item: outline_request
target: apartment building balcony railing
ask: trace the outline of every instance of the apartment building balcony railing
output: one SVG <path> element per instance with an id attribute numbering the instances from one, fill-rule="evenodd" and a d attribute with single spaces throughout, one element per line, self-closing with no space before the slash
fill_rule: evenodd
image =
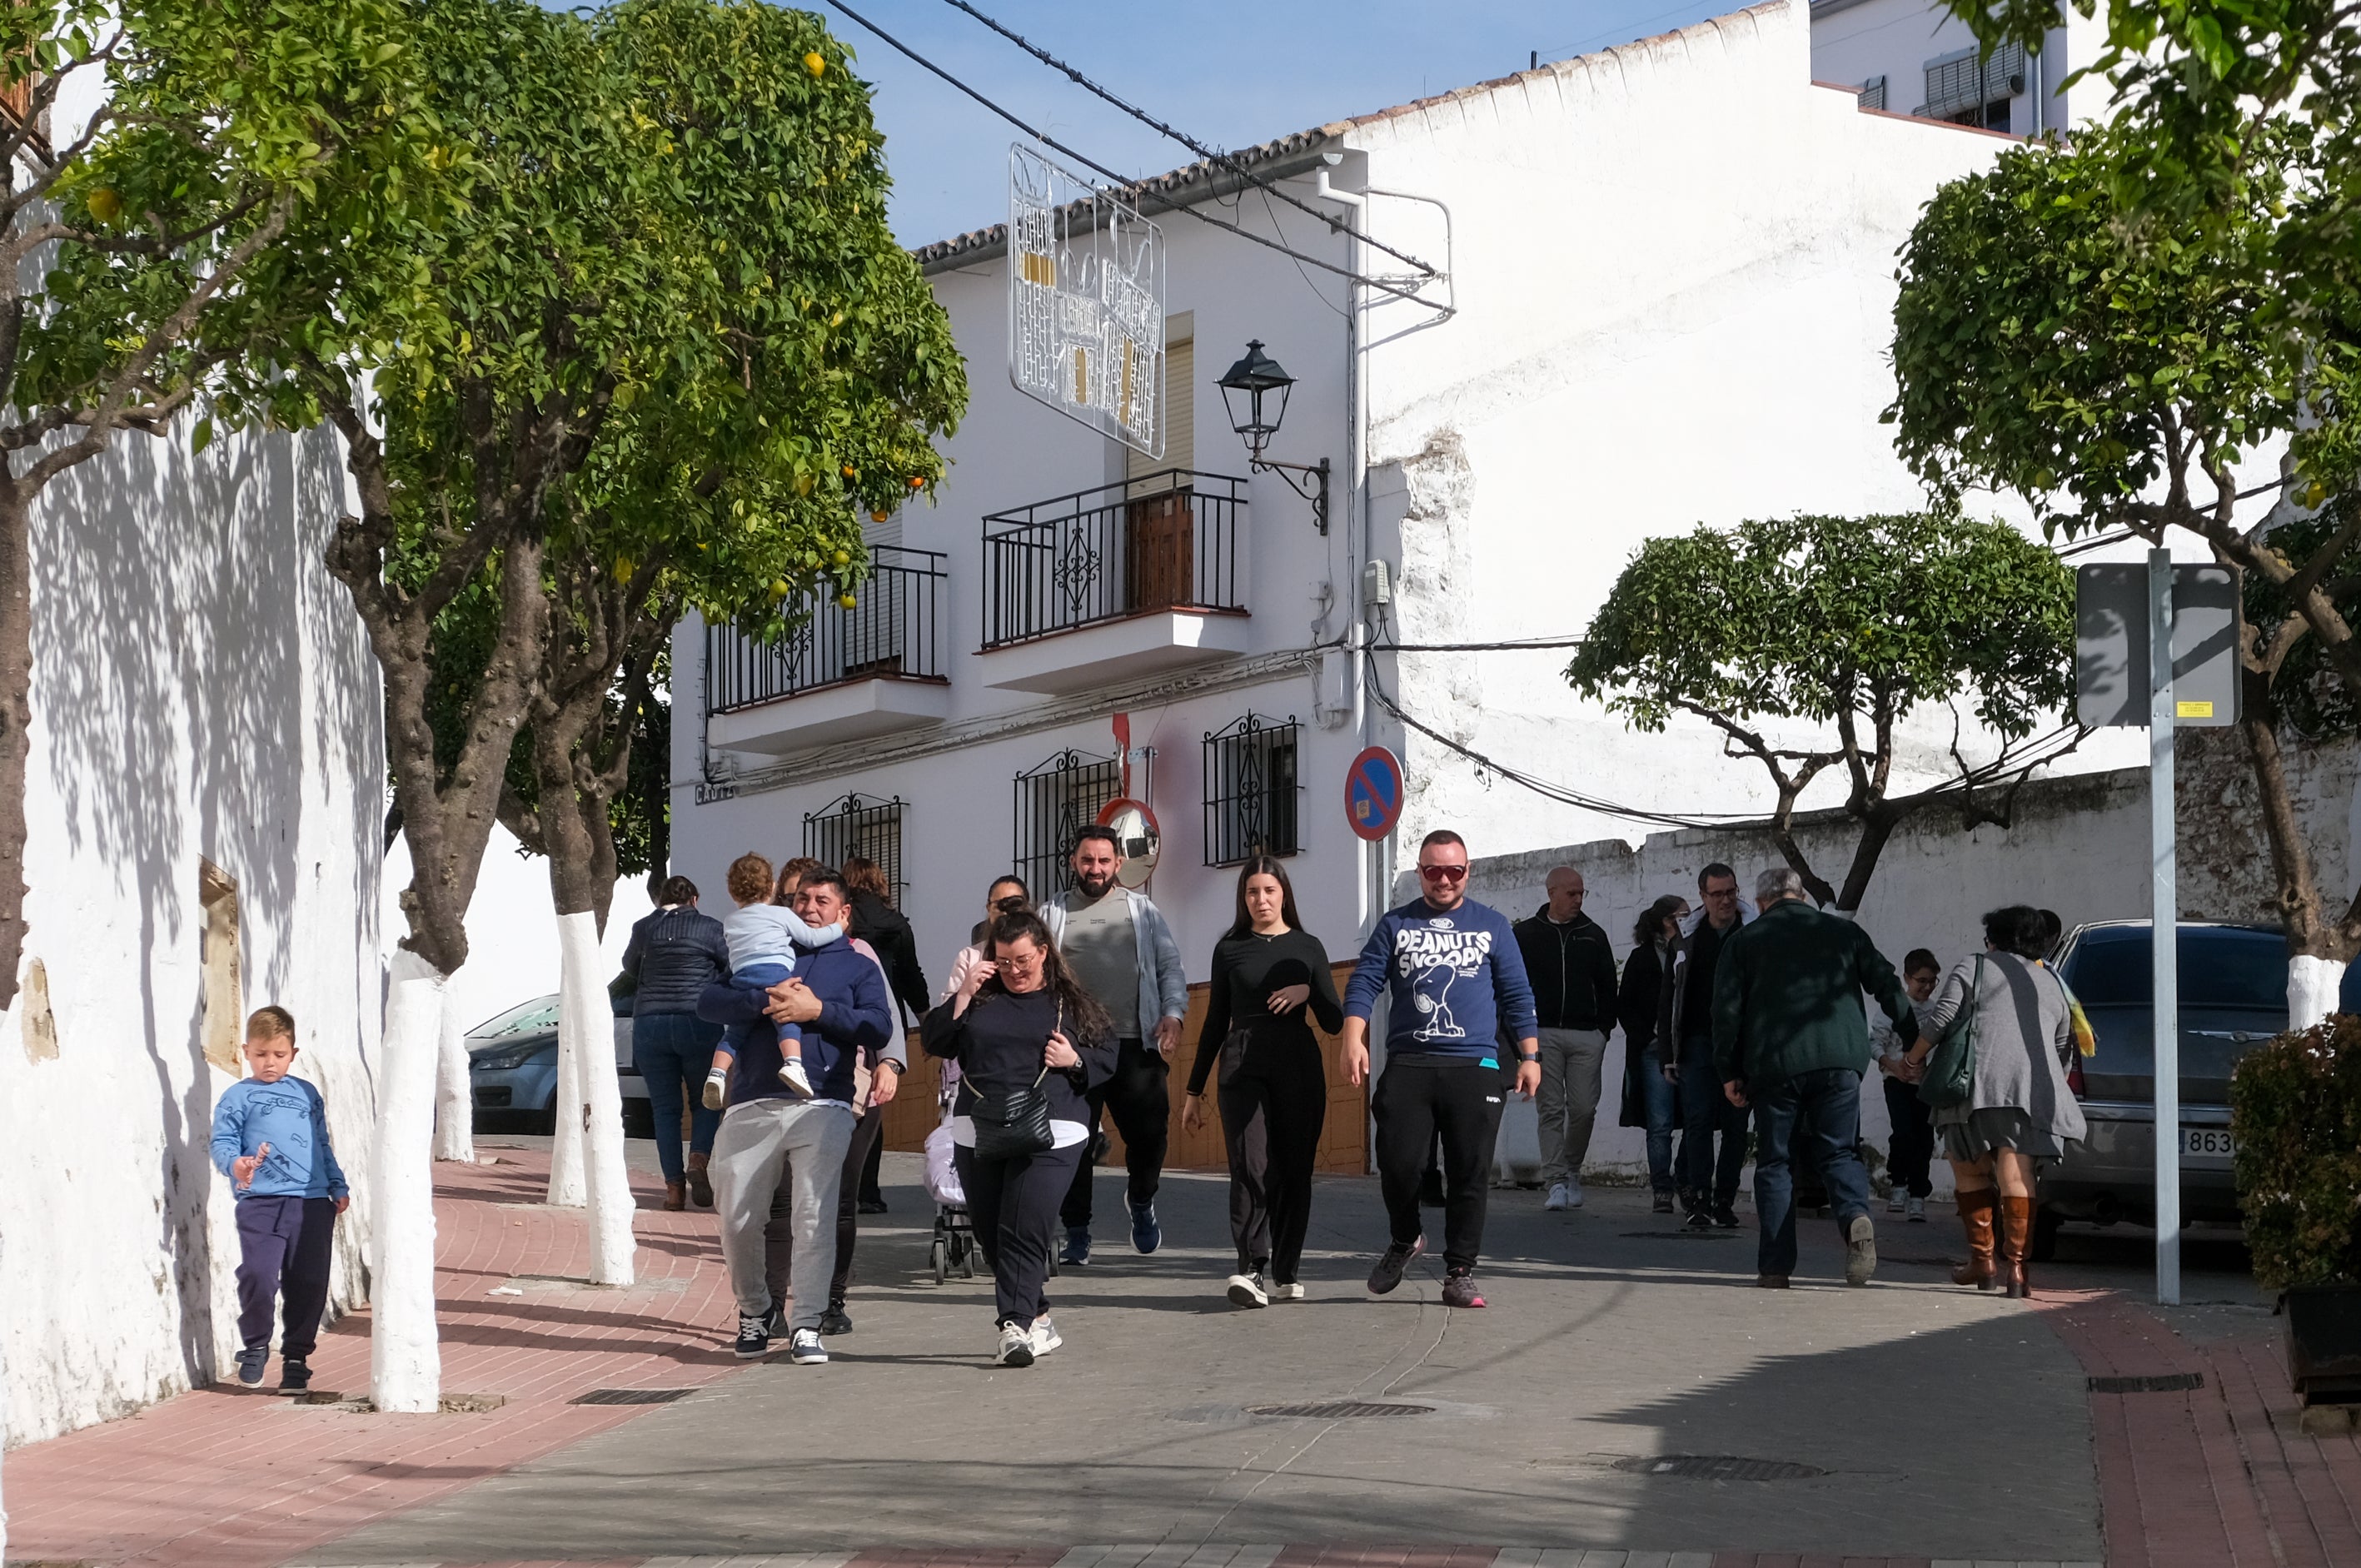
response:
<path id="1" fill-rule="evenodd" d="M 939 553 L 873 545 L 869 574 L 857 588 L 855 607 L 843 609 L 831 595 L 815 592 L 792 632 L 775 643 L 751 639 L 728 625 L 707 627 L 706 683 L 708 743 L 732 749 L 774 753 L 941 721 L 948 714 L 948 677 L 943 650 L 946 557 Z"/>
<path id="2" fill-rule="evenodd" d="M 1239 587 L 1248 485 L 1239 477 L 1175 469 L 987 515 L 983 521 L 983 637 L 989 685 L 1050 693 L 1081 689 L 1112 676 L 1234 656 L 1246 651 L 1245 606 Z"/>

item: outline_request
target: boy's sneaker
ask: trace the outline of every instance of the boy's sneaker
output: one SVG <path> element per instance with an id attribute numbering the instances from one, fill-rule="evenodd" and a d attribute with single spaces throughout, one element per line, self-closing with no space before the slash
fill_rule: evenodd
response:
<path id="1" fill-rule="evenodd" d="M 1447 1307 L 1460 1309 L 1483 1309 L 1488 1304 L 1474 1286 L 1471 1271 L 1453 1268 L 1447 1272 L 1443 1289 L 1443 1302 Z"/>
<path id="2" fill-rule="evenodd" d="M 768 1354 L 770 1346 L 769 1315 L 749 1315 L 741 1313 L 734 1348 L 735 1356 L 741 1359 L 761 1358 Z"/>
<path id="3" fill-rule="evenodd" d="M 1045 1313 L 1035 1319 L 1030 1327 L 1031 1347 L 1036 1359 L 1047 1354 L 1061 1346 L 1062 1341 L 1049 1314 Z"/>
<path id="4" fill-rule="evenodd" d="M 1711 1223 L 1715 1227 L 1724 1229 L 1736 1229 L 1741 1223 L 1731 1202 L 1725 1201 L 1716 1204 L 1711 1214 Z"/>
<path id="5" fill-rule="evenodd" d="M 279 1387 L 281 1392 L 293 1393 L 307 1391 L 311 1385 L 311 1370 L 306 1360 L 300 1358 L 283 1358 L 281 1365 L 281 1379 Z"/>
<path id="6" fill-rule="evenodd" d="M 829 1359 L 820 1334 L 815 1330 L 806 1328 L 794 1330 L 790 1337 L 790 1360 L 795 1365 L 825 1365 Z"/>
<path id="7" fill-rule="evenodd" d="M 1670 1190 L 1659 1190 L 1654 1191 L 1653 1201 L 1653 1212 L 1660 1214 L 1669 1214 L 1675 1212 L 1675 1195 Z"/>
<path id="8" fill-rule="evenodd" d="M 1012 1322 L 1002 1325 L 998 1345 L 994 1360 L 996 1365 L 1016 1367 L 1029 1366 L 1037 1357 L 1031 1328 Z"/>
<path id="9" fill-rule="evenodd" d="M 1307 1299 L 1307 1288 L 1300 1282 L 1291 1281 L 1271 1286 L 1268 1294 L 1272 1301 L 1299 1301 Z"/>
<path id="10" fill-rule="evenodd" d="M 1234 1274 L 1227 1279 L 1226 1297 L 1233 1304 L 1241 1308 L 1259 1308 L 1268 1305 L 1270 1294 L 1259 1272 Z"/>
<path id="11" fill-rule="evenodd" d="M 1877 1261 L 1873 1224 L 1868 1213 L 1855 1215 L 1848 1225 L 1846 1277 L 1848 1285 L 1860 1286 L 1868 1284 L 1873 1277 Z"/>
<path id="12" fill-rule="evenodd" d="M 1368 1277 L 1367 1288 L 1374 1294 L 1388 1294 L 1399 1286 L 1409 1265 L 1423 1252 L 1424 1242 L 1422 1236 L 1411 1244 L 1391 1244 L 1375 1265 Z"/>
<path id="13" fill-rule="evenodd" d="M 850 1333 L 852 1330 L 852 1322 L 840 1302 L 832 1305 L 825 1310 L 820 1321 L 819 1332 L 824 1336 L 833 1336 Z"/>
<path id="14" fill-rule="evenodd" d="M 1548 1190 L 1544 1203 L 1545 1211 L 1562 1211 L 1569 1207 L 1569 1197 L 1566 1185 L 1563 1182 L 1551 1184 Z"/>
<path id="15" fill-rule="evenodd" d="M 267 1346 L 243 1349 L 239 1352 L 236 1360 L 236 1374 L 239 1383 L 248 1387 L 258 1387 L 263 1382 L 269 1354 Z"/>
<path id="16" fill-rule="evenodd" d="M 1907 1200 L 1905 1191 L 1897 1188 L 1890 1196 L 1886 1208 L 1887 1212 L 1897 1214 L 1904 1212 Z"/>
<path id="17" fill-rule="evenodd" d="M 705 1109 L 717 1111 L 725 1108 L 727 1096 L 727 1073 L 719 1069 L 709 1072 L 703 1088 L 702 1102 Z"/>
<path id="18" fill-rule="evenodd" d="M 1092 1239 L 1088 1227 L 1067 1227 L 1065 1243 L 1060 1252 L 1059 1261 L 1063 1266 L 1087 1266 L 1090 1260 Z"/>
<path id="19" fill-rule="evenodd" d="M 1926 1223 L 1926 1199 L 1913 1195 L 1907 1201 L 1905 1214 L 1906 1223 Z"/>
<path id="20" fill-rule="evenodd" d="M 1132 1223 L 1132 1238 L 1137 1251 L 1144 1255 L 1155 1253 L 1160 1245 L 1161 1233 L 1153 1201 L 1144 1203 L 1129 1204 Z"/>
<path id="21" fill-rule="evenodd" d="M 1701 1204 L 1688 1208 L 1683 1223 L 1685 1230 L 1704 1231 L 1712 1227 L 1713 1218 L 1709 1206 Z"/>
<path id="22" fill-rule="evenodd" d="M 795 1098 L 807 1100 L 813 1097 L 815 1092 L 799 1058 L 785 1060 L 777 1074 L 779 1080 Z"/>
<path id="23" fill-rule="evenodd" d="M 1566 1198 L 1565 1208 L 1579 1209 L 1584 1206 L 1584 1190 L 1578 1176 L 1570 1175 L 1565 1184 Z"/>

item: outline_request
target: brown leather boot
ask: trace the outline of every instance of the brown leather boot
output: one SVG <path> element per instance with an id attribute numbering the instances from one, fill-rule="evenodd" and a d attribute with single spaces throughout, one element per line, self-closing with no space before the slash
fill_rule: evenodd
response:
<path id="1" fill-rule="evenodd" d="M 708 1174 L 709 1154 L 691 1152 L 686 1156 L 686 1182 L 690 1198 L 699 1208 L 711 1208 L 715 1202 Z"/>
<path id="2" fill-rule="evenodd" d="M 680 1212 L 686 1208 L 686 1188 L 684 1182 L 667 1180 L 665 1184 L 665 1195 L 661 1207 L 664 1212 Z"/>
<path id="3" fill-rule="evenodd" d="M 1973 1285 L 1983 1291 L 1999 1288 L 1995 1249 L 1994 1218 L 1997 1190 L 1987 1187 L 1956 1193 L 1956 1202 L 1970 1253 L 1968 1261 L 1951 1273 L 1955 1285 Z"/>
<path id="4" fill-rule="evenodd" d="M 2014 1299 L 2031 1297 L 2027 1261 L 2033 1222 L 2034 1201 L 2029 1197 L 2004 1197 L 2000 1201 L 2000 1255 L 2003 1263 L 2002 1275 L 2006 1295 Z"/>

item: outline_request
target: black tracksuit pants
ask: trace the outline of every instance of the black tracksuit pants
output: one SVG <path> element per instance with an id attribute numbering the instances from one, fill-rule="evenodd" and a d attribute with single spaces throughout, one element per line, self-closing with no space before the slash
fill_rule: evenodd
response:
<path id="1" fill-rule="evenodd" d="M 1028 1324 L 1050 1308 L 1044 1288 L 1049 1273 L 1057 1210 L 1088 1146 L 1086 1142 L 1038 1154 L 992 1161 L 978 1160 L 972 1146 L 954 1149 L 954 1164 L 962 1186 L 973 1231 L 994 1276 L 997 1323 Z"/>
<path id="2" fill-rule="evenodd" d="M 1218 1099 L 1229 1159 L 1231 1225 L 1242 1274 L 1268 1267 L 1273 1283 L 1294 1283 L 1308 1227 L 1312 1176 L 1324 1122 L 1327 1091 L 1323 1064 L 1316 1047 L 1299 1045 L 1251 1053 L 1233 1080 L 1218 1089 Z"/>
<path id="3" fill-rule="evenodd" d="M 1909 1195 L 1924 1199 L 1931 1194 L 1931 1163 L 1936 1146 L 1929 1109 L 1918 1094 L 1916 1086 L 1888 1076 L 1883 1082 L 1892 1129 L 1889 1149 L 1889 1179 L 1896 1190 L 1905 1190 Z"/>
<path id="4" fill-rule="evenodd" d="M 1157 1193 L 1167 1152 L 1170 1110 L 1168 1065 L 1162 1054 L 1138 1038 L 1120 1040 L 1115 1075 L 1087 1093 L 1091 1129 L 1096 1133 L 1103 1110 L 1110 1113 L 1126 1146 L 1128 1201 L 1135 1205 L 1150 1202 Z M 1061 1221 L 1069 1228 L 1089 1229 L 1093 1215 L 1093 1168 L 1086 1145 L 1061 1209 Z"/>
<path id="5" fill-rule="evenodd" d="M 1480 1250 L 1496 1142 L 1507 1082 L 1504 1073 L 1474 1063 L 1437 1065 L 1395 1059 L 1388 1064 L 1373 1095 L 1377 1161 L 1393 1242 L 1407 1245 L 1423 1234 L 1418 1195 L 1430 1147 L 1439 1137 L 1444 1182 L 1444 1260 L 1450 1269 L 1473 1269 Z"/>

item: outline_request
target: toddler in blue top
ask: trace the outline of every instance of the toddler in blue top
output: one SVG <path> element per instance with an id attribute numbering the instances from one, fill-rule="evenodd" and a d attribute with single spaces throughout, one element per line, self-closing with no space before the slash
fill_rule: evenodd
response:
<path id="1" fill-rule="evenodd" d="M 236 1273 L 242 1347 L 237 1359 L 239 1382 L 251 1387 L 262 1382 L 275 1303 L 282 1308 L 281 1389 L 298 1392 L 310 1387 L 309 1359 L 326 1301 L 335 1222 L 349 1204 L 349 1189 L 332 1147 L 321 1094 L 311 1083 L 287 1076 L 297 1053 L 294 1019 L 287 1010 L 271 1004 L 257 1010 L 247 1020 L 244 1053 L 250 1076 L 228 1088 L 215 1104 L 210 1151 L 214 1165 L 234 1183 L 241 1258 Z"/>
<path id="2" fill-rule="evenodd" d="M 766 989 L 788 979 L 793 974 L 796 948 L 817 948 L 839 940 L 845 933 L 841 924 L 815 928 L 798 918 L 789 907 L 772 903 L 775 883 L 773 870 L 765 857 L 750 852 L 731 862 L 725 885 L 739 907 L 721 921 L 733 981 Z M 777 1077 L 796 1099 L 810 1099 L 815 1091 L 801 1062 L 800 1030 L 793 1024 L 776 1024 L 782 1063 Z M 725 1039 L 715 1050 L 702 1098 L 707 1109 L 719 1110 L 726 1103 L 728 1078 L 736 1055 Z"/>

